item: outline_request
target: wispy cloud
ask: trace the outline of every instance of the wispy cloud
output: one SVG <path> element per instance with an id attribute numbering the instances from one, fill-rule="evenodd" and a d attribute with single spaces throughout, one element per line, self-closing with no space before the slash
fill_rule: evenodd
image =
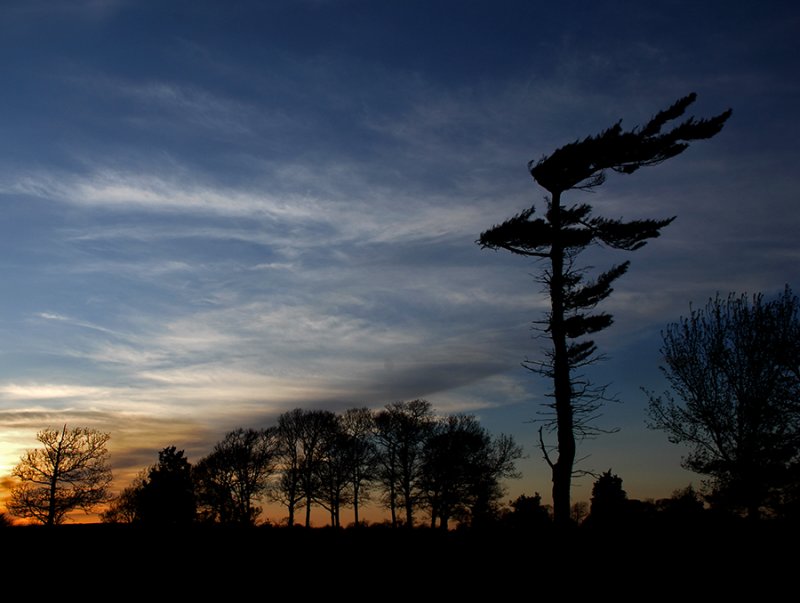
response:
<path id="1" fill-rule="evenodd" d="M 132 103 L 127 119 L 137 126 L 150 130 L 166 129 L 184 131 L 190 128 L 200 128 L 216 137 L 233 140 L 239 144 L 243 142 L 242 137 L 256 136 L 276 127 L 285 127 L 292 123 L 287 117 L 275 111 L 265 112 L 255 106 L 228 96 L 224 96 L 194 85 L 163 81 L 134 82 L 95 76 L 85 79 L 86 83 L 97 89 L 99 93 L 111 94 Z"/>
<path id="2" fill-rule="evenodd" d="M 111 335 L 115 334 L 113 331 L 103 326 L 87 321 L 77 319 L 57 313 L 51 312 L 41 312 L 34 315 L 36 317 L 46 321 L 51 321 L 81 328 L 97 331 Z"/>

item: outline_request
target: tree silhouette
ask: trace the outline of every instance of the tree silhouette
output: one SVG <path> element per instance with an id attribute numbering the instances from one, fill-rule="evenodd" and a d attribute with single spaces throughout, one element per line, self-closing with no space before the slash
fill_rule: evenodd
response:
<path id="1" fill-rule="evenodd" d="M 711 500 L 715 505 L 745 510 L 750 517 L 757 518 L 763 507 L 778 508 L 785 494 L 795 488 L 800 462 L 800 301 L 787 286 L 780 296 L 768 301 L 762 295 L 715 297 L 705 307 L 670 325 L 662 332 L 664 365 L 662 369 L 672 390 L 658 396 L 649 393 L 650 427 L 667 431 L 670 441 L 690 445 L 690 452 L 682 463 L 686 468 L 709 477 L 713 489 Z"/>
<path id="2" fill-rule="evenodd" d="M 301 456 L 300 471 L 300 486 L 305 500 L 304 504 L 306 513 L 305 524 L 307 528 L 311 525 L 311 512 L 312 504 L 322 498 L 322 485 L 320 479 L 320 474 L 322 467 L 330 452 L 336 431 L 336 415 L 332 411 L 324 410 L 308 410 L 303 412 L 300 431 L 299 446 Z"/>
<path id="3" fill-rule="evenodd" d="M 254 503 L 267 492 L 270 478 L 276 469 L 277 457 L 277 428 L 264 429 L 238 428 L 226 434 L 222 441 L 218 442 L 210 454 L 199 461 L 193 468 L 193 475 L 197 490 L 198 502 L 204 512 L 205 518 L 227 523 L 253 525 L 262 509 Z"/>
<path id="4" fill-rule="evenodd" d="M 541 495 L 537 492 L 532 496 L 522 494 L 509 503 L 510 508 L 503 516 L 503 523 L 512 528 L 518 530 L 527 530 L 545 528 L 551 524 L 551 519 L 547 508 L 541 504 Z"/>
<path id="5" fill-rule="evenodd" d="M 280 415 L 278 422 L 278 449 L 281 475 L 274 496 L 278 501 L 287 506 L 289 513 L 289 526 L 294 525 L 295 511 L 302 506 L 306 509 L 305 526 L 310 528 L 312 504 L 324 499 L 320 480 L 323 464 L 327 459 L 334 436 L 337 432 L 337 421 L 336 414 L 327 410 L 307 410 L 298 408 Z"/>
<path id="6" fill-rule="evenodd" d="M 177 450 L 174 445 L 160 450 L 158 463 L 150 469 L 139 496 L 139 517 L 142 524 L 160 526 L 173 526 L 188 525 L 196 520 L 196 500 L 191 471 L 191 465 L 184 455 L 184 450 Z"/>
<path id="7" fill-rule="evenodd" d="M 350 495 L 354 514 L 354 524 L 357 528 L 360 524 L 359 511 L 361 502 L 369 499 L 369 489 L 376 477 L 378 454 L 375 441 L 375 416 L 368 408 L 349 408 L 339 417 L 341 431 L 346 436 L 346 445 L 345 452 L 348 458 Z"/>
<path id="8" fill-rule="evenodd" d="M 122 489 L 120 493 L 112 499 L 106 509 L 101 514 L 101 520 L 105 523 L 135 523 L 140 521 L 141 498 L 140 498 L 142 490 L 146 482 L 149 469 L 145 469 L 140 472 L 129 485 Z"/>
<path id="9" fill-rule="evenodd" d="M 288 525 L 291 527 L 295 525 L 295 512 L 302 507 L 304 498 L 303 490 L 301 486 L 301 472 L 303 460 L 300 442 L 303 427 L 304 411 L 298 408 L 281 414 L 278 419 L 277 431 L 278 441 L 279 471 L 279 478 L 275 488 L 270 493 L 273 500 L 287 507 L 288 515 Z"/>
<path id="10" fill-rule="evenodd" d="M 488 435 L 473 416 L 463 415 L 454 415 L 437 422 L 423 446 L 423 463 L 421 469 L 421 482 L 423 494 L 429 508 L 431 517 L 431 527 L 435 527 L 438 519 L 441 529 L 447 529 L 449 520 L 456 514 L 465 515 L 477 491 L 480 472 L 485 463 L 490 443 Z"/>
<path id="11" fill-rule="evenodd" d="M 576 525 L 580 525 L 587 516 L 589 512 L 589 504 L 585 501 L 577 501 L 572 504 L 571 509 L 571 516 L 572 520 Z"/>
<path id="12" fill-rule="evenodd" d="M 404 510 L 406 527 L 411 528 L 414 524 L 414 510 L 420 495 L 420 483 L 423 446 L 428 437 L 433 426 L 434 418 L 432 407 L 429 401 L 419 399 L 389 404 L 376 415 L 376 437 L 379 449 L 379 480 L 385 491 L 387 504 L 390 510 L 392 525 L 396 527 L 399 522 L 398 513 L 401 506 Z"/>
<path id="13" fill-rule="evenodd" d="M 314 500 L 330 513 L 330 525 L 337 528 L 341 526 L 341 507 L 352 504 L 352 468 L 351 439 L 342 431 L 340 422 L 341 416 L 337 415 L 336 420 L 331 426 L 331 431 L 327 435 L 326 439 L 324 456 L 317 465 L 317 476 L 318 484 Z"/>
<path id="14" fill-rule="evenodd" d="M 552 448 L 546 447 L 541 428 L 539 434 L 542 453 L 552 472 L 554 517 L 559 525 L 570 524 L 570 493 L 576 453 L 576 439 L 598 433 L 593 421 L 606 398 L 605 387 L 592 384 L 576 371 L 598 359 L 594 342 L 583 338 L 610 326 L 613 317 L 606 313 L 591 313 L 592 309 L 612 292 L 612 284 L 628 270 L 629 261 L 615 266 L 588 281 L 585 268 L 577 265 L 578 255 L 593 243 L 628 251 L 637 250 L 675 218 L 626 221 L 595 216 L 589 204 L 563 205 L 562 195 L 569 190 L 587 191 L 604 184 L 607 170 L 630 175 L 642 167 L 657 165 L 683 152 L 693 140 L 711 138 L 719 132 L 730 115 L 730 110 L 710 119 L 688 119 L 666 131 L 661 132 L 668 123 L 682 116 L 697 97 L 693 92 L 657 114 L 644 127 L 623 131 L 620 121 L 601 133 L 566 145 L 528 166 L 533 179 L 549 193 L 543 217 L 534 217 L 534 206 L 482 233 L 478 241 L 482 248 L 503 249 L 525 257 L 547 260 L 547 266 L 538 278 L 545 286 L 550 299 L 550 310 L 541 327 L 553 346 L 542 361 L 524 361 L 524 366 L 550 379 L 553 387 L 544 427 L 556 432 L 555 461 Z"/>
<path id="15" fill-rule="evenodd" d="M 424 443 L 423 447 L 420 486 L 431 515 L 431 527 L 439 527 L 446 530 L 451 519 L 460 518 L 463 523 L 478 524 L 487 522 L 496 503 L 502 495 L 501 479 L 518 476 L 515 469 L 515 461 L 522 456 L 521 450 L 508 435 L 494 439 L 473 415 L 451 415 L 437 422 Z"/>
<path id="16" fill-rule="evenodd" d="M 608 470 L 598 477 L 593 485 L 590 506 L 590 514 L 586 521 L 590 526 L 618 526 L 626 511 L 627 494 L 622 487 L 622 479 Z"/>
<path id="17" fill-rule="evenodd" d="M 92 429 L 80 427 L 68 429 L 65 424 L 62 430 L 46 429 L 39 432 L 36 437 L 43 447 L 27 451 L 11 474 L 21 482 L 12 488 L 7 508 L 14 515 L 37 520 L 49 526 L 62 523 L 68 512 L 78 508 L 88 512 L 96 505 L 108 500 L 108 487 L 112 479 L 112 472 L 107 464 L 109 434 Z"/>
<path id="18" fill-rule="evenodd" d="M 690 483 L 687 487 L 675 490 L 672 494 L 670 498 L 660 500 L 656 503 L 660 513 L 667 518 L 676 522 L 680 521 L 684 522 L 695 521 L 700 518 L 704 511 L 704 503 L 701 495 Z"/>

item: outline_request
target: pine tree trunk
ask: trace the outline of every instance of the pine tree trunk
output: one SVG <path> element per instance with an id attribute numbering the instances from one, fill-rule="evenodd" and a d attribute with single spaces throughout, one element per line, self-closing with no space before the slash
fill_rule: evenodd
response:
<path id="1" fill-rule="evenodd" d="M 564 250 L 560 235 L 562 226 L 560 222 L 560 193 L 554 193 L 550 214 L 553 237 L 551 252 L 552 273 L 550 280 L 551 313 L 550 322 L 551 337 L 553 344 L 553 371 L 558 450 L 558 457 L 552 468 L 554 521 L 558 525 L 566 525 L 570 523 L 570 499 L 571 481 L 576 449 L 574 434 L 572 392 L 566 333 L 564 326 L 564 294 L 565 290 L 564 275 Z"/>

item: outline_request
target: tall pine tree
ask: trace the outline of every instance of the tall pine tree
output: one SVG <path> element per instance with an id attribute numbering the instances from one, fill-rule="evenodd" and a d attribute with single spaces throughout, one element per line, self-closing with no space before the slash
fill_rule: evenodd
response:
<path id="1" fill-rule="evenodd" d="M 542 361 L 525 363 L 526 367 L 553 380 L 552 401 L 546 405 L 553 413 L 545 426 L 556 432 L 557 445 L 549 450 L 539 429 L 540 444 L 545 459 L 552 470 L 554 517 L 557 524 L 570 524 L 570 493 L 576 453 L 576 439 L 594 432 L 591 422 L 605 399 L 604 387 L 594 387 L 577 374 L 575 370 L 598 359 L 594 342 L 583 337 L 611 326 L 612 315 L 591 311 L 612 292 L 612 284 L 628 270 L 629 261 L 616 265 L 591 280 L 586 279 L 586 269 L 577 265 L 578 255 L 590 245 L 599 243 L 614 249 L 635 251 L 675 219 L 625 221 L 595 216 L 591 204 L 563 205 L 562 198 L 565 192 L 590 190 L 604 184 L 607 170 L 630 175 L 642 167 L 657 165 L 684 152 L 691 141 L 711 138 L 719 132 L 731 114 L 731 109 L 709 119 L 688 118 L 664 132 L 665 126 L 681 117 L 697 97 L 693 92 L 657 114 L 643 127 L 625 131 L 619 122 L 601 133 L 566 145 L 528 166 L 533 179 L 548 192 L 544 217 L 534 217 L 534 206 L 482 233 L 477 243 L 483 248 L 504 249 L 518 255 L 543 259 L 548 263 L 540 276 L 549 293 L 551 306 L 543 327 L 552 344 Z"/>

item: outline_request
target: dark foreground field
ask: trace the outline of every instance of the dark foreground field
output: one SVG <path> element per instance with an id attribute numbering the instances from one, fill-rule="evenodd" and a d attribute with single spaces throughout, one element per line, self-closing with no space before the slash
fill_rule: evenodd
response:
<path id="1" fill-rule="evenodd" d="M 211 598 L 255 595 L 259 598 L 306 601 L 319 596 L 347 597 L 351 600 L 472 600 L 533 599 L 562 590 L 570 601 L 577 594 L 640 596 L 707 595 L 780 592 L 788 584 L 794 591 L 800 557 L 796 529 L 782 526 L 699 529 L 678 528 L 629 532 L 574 530 L 567 533 L 506 531 L 488 532 L 369 529 L 354 530 L 265 528 L 231 529 L 208 527 L 159 530 L 97 524 L 45 527 L 16 527 L 0 530 L 4 576 L 11 582 L 81 594 L 81 598 Z"/>

